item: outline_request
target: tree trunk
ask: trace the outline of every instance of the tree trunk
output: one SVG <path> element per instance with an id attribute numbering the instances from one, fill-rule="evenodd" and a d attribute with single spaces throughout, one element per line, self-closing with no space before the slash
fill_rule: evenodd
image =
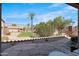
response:
<path id="1" fill-rule="evenodd" d="M 33 20 L 31 18 L 31 32 L 33 32 Z"/>

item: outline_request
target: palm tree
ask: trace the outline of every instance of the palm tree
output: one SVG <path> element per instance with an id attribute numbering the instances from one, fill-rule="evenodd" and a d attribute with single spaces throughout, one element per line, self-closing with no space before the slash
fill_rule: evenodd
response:
<path id="1" fill-rule="evenodd" d="M 35 15 L 34 13 L 29 13 L 29 15 L 28 15 L 31 21 L 31 32 L 33 32 L 33 19 Z"/>

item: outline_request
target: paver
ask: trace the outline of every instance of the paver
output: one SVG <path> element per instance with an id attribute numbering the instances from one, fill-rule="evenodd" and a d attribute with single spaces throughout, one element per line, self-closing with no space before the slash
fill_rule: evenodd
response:
<path id="1" fill-rule="evenodd" d="M 4 50 L 2 53 L 2 55 L 10 55 L 17 56 L 15 55 L 22 56 L 20 55 L 25 56 L 40 56 L 41 55 L 42 56 L 49 55 L 50 52 L 51 54 L 51 52 L 56 50 L 59 51 L 60 51 L 67 54 L 68 55 L 77 55 L 69 52 L 70 50 L 68 45 L 67 47 L 67 42 L 68 42 L 70 41 L 66 38 L 61 39 L 63 38 L 60 39 L 56 38 L 58 39 L 55 41 L 41 42 L 42 41 L 38 42 L 30 42 L 32 41 L 24 42 L 16 43 L 15 45 L 9 48 Z M 7 54 L 5 54 L 6 51 Z"/>

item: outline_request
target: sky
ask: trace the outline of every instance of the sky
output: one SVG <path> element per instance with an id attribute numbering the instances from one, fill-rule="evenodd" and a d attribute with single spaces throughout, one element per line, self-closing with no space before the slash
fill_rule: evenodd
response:
<path id="1" fill-rule="evenodd" d="M 33 24 L 38 24 L 40 22 L 46 22 L 51 19 L 52 21 L 55 17 L 60 16 L 61 16 L 65 18 L 66 19 L 71 19 L 75 22 L 74 26 L 75 25 L 77 24 L 77 20 L 78 16 L 76 15 L 78 14 L 77 11 L 79 11 L 75 8 L 66 4 L 62 3 L 63 4 L 59 3 L 3 3 L 2 6 L 2 19 L 6 22 L 4 23 L 11 24 L 22 24 L 27 25 L 25 24 L 30 24 L 30 19 L 28 18 L 28 14 L 31 12 L 35 14 L 33 21 Z"/>

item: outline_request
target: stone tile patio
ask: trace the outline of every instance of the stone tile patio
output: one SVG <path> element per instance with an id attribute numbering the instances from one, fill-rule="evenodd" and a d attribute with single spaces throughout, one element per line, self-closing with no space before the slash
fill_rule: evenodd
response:
<path id="1" fill-rule="evenodd" d="M 47 56 L 53 51 L 59 51 L 66 54 L 66 55 L 71 56 L 78 55 L 74 53 L 72 53 L 71 54 L 70 49 L 68 45 L 69 39 L 65 38 L 62 39 L 60 39 L 55 41 L 41 42 L 43 41 L 38 42 L 40 41 L 37 42 L 35 41 L 27 43 L 29 42 L 22 42 L 18 43 L 11 47 L 4 50 L 2 53 L 3 56 Z"/>

